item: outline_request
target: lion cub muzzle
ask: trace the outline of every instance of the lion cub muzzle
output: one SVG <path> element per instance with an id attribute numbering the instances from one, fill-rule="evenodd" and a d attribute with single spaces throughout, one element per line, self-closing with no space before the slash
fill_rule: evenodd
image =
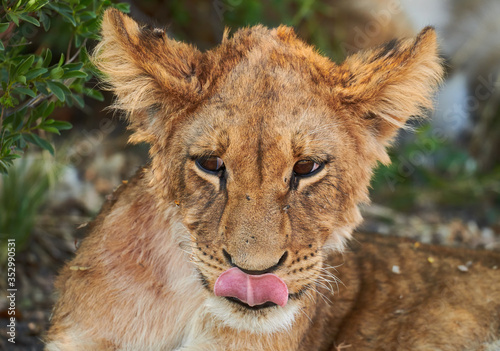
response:
<path id="1" fill-rule="evenodd" d="M 263 308 L 277 305 L 284 307 L 288 300 L 289 295 L 287 286 L 283 279 L 272 273 L 281 267 L 289 256 L 286 250 L 277 263 L 263 270 L 250 270 L 242 268 L 235 264 L 230 254 L 223 249 L 223 253 L 226 259 L 233 267 L 223 272 L 217 279 L 214 286 L 214 294 L 217 296 L 225 297 L 232 301 L 253 309 Z"/>

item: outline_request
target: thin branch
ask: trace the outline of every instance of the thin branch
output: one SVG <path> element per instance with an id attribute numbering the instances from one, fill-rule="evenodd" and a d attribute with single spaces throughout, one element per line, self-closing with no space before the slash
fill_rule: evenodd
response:
<path id="1" fill-rule="evenodd" d="M 78 56 L 81 51 L 82 48 L 85 47 L 87 40 L 88 39 L 85 39 L 82 44 L 78 49 L 76 53 L 70 58 L 72 59 L 67 60 L 66 64 L 72 63 Z"/>
<path id="2" fill-rule="evenodd" d="M 8 45 L 15 32 L 15 24 L 14 22 L 10 22 L 8 29 L 2 33 L 0 33 L 0 39 L 1 39 L 4 46 L 4 47 L 11 46 L 13 45 Z"/>
<path id="3" fill-rule="evenodd" d="M 43 101 L 51 97 L 53 94 L 46 95 L 42 94 L 40 94 L 27 101 L 23 104 L 15 109 L 11 111 L 6 114 L 6 118 L 17 112 L 25 108 L 31 108 L 37 105 Z"/>
<path id="4" fill-rule="evenodd" d="M 15 23 L 10 21 L 8 29 L 2 33 L 0 33 L 0 39 L 3 40 L 3 39 L 8 37 L 13 32 L 15 25 Z M 2 20 L 3 22 L 3 19 Z"/>
<path id="5" fill-rule="evenodd" d="M 66 56 L 66 64 L 68 63 L 71 52 L 71 48 L 73 39 L 74 37 L 74 32 L 70 38 L 67 49 Z"/>
<path id="6" fill-rule="evenodd" d="M 5 45 L 5 46 L 14 47 L 23 46 L 30 45 L 33 43 L 31 42 L 27 42 L 23 43 L 9 45 Z"/>

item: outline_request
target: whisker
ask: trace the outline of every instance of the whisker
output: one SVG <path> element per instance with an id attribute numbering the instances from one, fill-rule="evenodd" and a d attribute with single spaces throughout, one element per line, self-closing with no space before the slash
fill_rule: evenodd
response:
<path id="1" fill-rule="evenodd" d="M 314 304 L 315 302 L 315 300 L 311 293 L 309 289 L 304 292 L 304 293 L 307 298 Z"/>
<path id="2" fill-rule="evenodd" d="M 312 320 L 304 310 L 303 308 L 298 309 L 308 318 L 311 323 L 313 323 Z"/>
<path id="3" fill-rule="evenodd" d="M 312 287 L 317 294 L 322 298 L 324 302 L 330 305 L 333 304 L 331 300 L 324 294 L 317 289 L 316 287 Z"/>

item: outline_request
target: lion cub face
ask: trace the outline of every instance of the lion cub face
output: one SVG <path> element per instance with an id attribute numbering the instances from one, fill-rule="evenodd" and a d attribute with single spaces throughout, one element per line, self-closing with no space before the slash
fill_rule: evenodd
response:
<path id="1" fill-rule="evenodd" d="M 336 65 L 296 38 L 292 30 L 285 27 L 269 30 L 261 26 L 241 30 L 212 50 L 203 54 L 191 46 L 171 40 L 160 30 L 141 28 L 129 18 L 116 11 L 108 11 L 103 21 L 103 40 L 96 51 L 95 61 L 107 77 L 118 98 L 116 107 L 127 111 L 133 131 L 132 142 L 146 141 L 151 144 L 153 183 L 159 204 L 178 204 L 185 224 L 190 234 L 193 263 L 207 291 L 210 310 L 230 326 L 240 329 L 274 331 L 288 326 L 307 299 L 314 298 L 317 285 L 322 283 L 325 257 L 332 249 L 339 251 L 360 219 L 357 204 L 367 200 L 367 190 L 372 168 L 377 161 L 388 162 L 385 147 L 405 121 L 431 105 L 429 97 L 441 74 L 433 30 L 427 28 L 414 40 L 393 41 L 382 47 L 352 56 L 341 65 Z"/>
<path id="2" fill-rule="evenodd" d="M 228 80 L 227 84 L 197 111 L 185 134 L 179 134 L 178 144 L 183 145 L 179 199 L 187 228 L 193 235 L 193 253 L 198 271 L 210 291 L 214 290 L 215 281 L 227 268 L 236 267 L 249 274 L 256 275 L 274 273 L 287 284 L 290 306 L 283 306 L 289 309 L 310 290 L 314 290 L 316 281 L 322 270 L 326 242 L 330 239 L 329 248 L 341 246 L 342 240 L 349 234 L 345 229 L 358 220 L 355 204 L 347 194 L 351 192 L 346 173 L 348 164 L 335 161 L 342 158 L 353 159 L 357 158 L 353 141 L 323 101 L 312 96 L 308 82 L 294 72 L 278 68 L 270 72 L 260 69 L 252 60 L 261 60 L 260 55 L 244 63 Z M 282 313 L 275 303 L 252 306 L 231 299 L 231 303 L 219 301 L 233 313 L 261 315 L 271 313 Z M 366 171 L 360 174 L 367 181 Z"/>

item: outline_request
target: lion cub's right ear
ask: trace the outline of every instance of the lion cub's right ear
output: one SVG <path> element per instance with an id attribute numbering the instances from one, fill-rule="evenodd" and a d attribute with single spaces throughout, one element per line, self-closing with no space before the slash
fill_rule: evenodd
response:
<path id="1" fill-rule="evenodd" d="M 202 55 L 197 49 L 187 44 L 170 39 L 163 30 L 140 27 L 134 20 L 115 9 L 108 9 L 103 16 L 102 29 L 102 40 L 94 51 L 93 60 L 96 65 L 105 75 L 104 80 L 116 94 L 117 100 L 114 107 L 126 111 L 131 127 L 135 132 L 131 138 L 131 142 L 139 142 L 143 141 L 153 143 L 164 138 L 168 130 L 168 125 L 176 113 L 197 103 L 203 97 L 204 85 L 200 78 L 200 62 Z"/>

